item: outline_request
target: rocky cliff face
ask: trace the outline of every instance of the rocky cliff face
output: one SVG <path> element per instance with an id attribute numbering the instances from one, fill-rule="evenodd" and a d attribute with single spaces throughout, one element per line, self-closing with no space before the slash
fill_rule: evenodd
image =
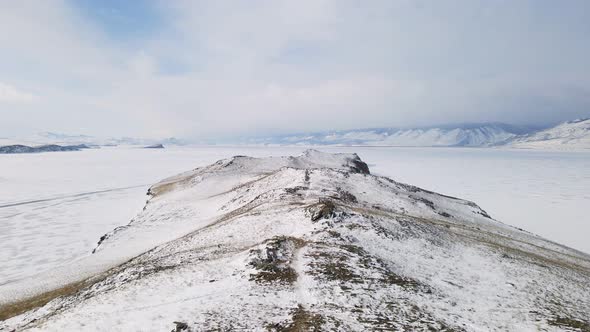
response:
<path id="1" fill-rule="evenodd" d="M 308 151 L 299 157 L 265 158 L 235 157 L 164 180 L 150 188 L 151 198 L 143 211 L 128 225 L 103 236 L 92 258 L 99 260 L 124 254 L 135 257 L 92 278 L 69 284 L 70 290 L 39 308 L 5 320 L 0 326 L 6 329 L 75 330 L 164 330 L 203 331 L 214 330 L 311 331 L 424 330 L 469 331 L 588 330 L 590 306 L 590 260 L 589 256 L 496 221 L 474 203 L 438 194 L 371 174 L 359 156 Z M 1 307 L 5 312 L 26 307 L 27 299 Z"/>

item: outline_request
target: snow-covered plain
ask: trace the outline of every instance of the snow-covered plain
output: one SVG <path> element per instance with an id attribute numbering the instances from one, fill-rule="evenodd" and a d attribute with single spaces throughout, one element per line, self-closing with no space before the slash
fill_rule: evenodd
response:
<path id="1" fill-rule="evenodd" d="M 89 255 L 100 237 L 114 228 L 128 223 L 145 205 L 147 187 L 163 178 L 235 155 L 263 156 L 295 155 L 303 151 L 303 147 L 189 147 L 149 150 L 130 147 L 115 147 L 80 151 L 22 155 L 0 155 L 0 285 L 41 272 Z M 590 203 L 590 153 L 495 150 L 491 149 L 330 147 L 319 149 L 331 152 L 356 152 L 370 165 L 372 172 L 438 192 L 475 201 L 496 219 L 580 250 L 590 253 L 590 243 L 586 240 L 590 230 L 586 208 Z"/>

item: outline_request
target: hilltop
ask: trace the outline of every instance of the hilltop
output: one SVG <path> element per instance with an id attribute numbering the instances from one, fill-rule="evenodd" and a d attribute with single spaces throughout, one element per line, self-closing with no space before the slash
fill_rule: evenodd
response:
<path id="1" fill-rule="evenodd" d="M 48 275 L 39 287 L 32 289 L 33 280 L 0 286 L 0 312 L 6 320 L 0 326 L 7 329 L 76 330 L 169 330 L 175 327 L 188 331 L 242 329 L 264 331 L 332 330 L 336 331 L 411 330 L 478 331 L 489 330 L 589 330 L 588 313 L 590 309 L 590 256 L 499 222 L 473 202 L 436 193 L 371 174 L 367 164 L 355 154 L 330 154 L 309 150 L 299 156 L 262 158 L 238 156 L 168 178 L 150 187 L 148 205 L 128 224 L 102 236 L 92 255 L 75 267 L 76 275 Z"/>

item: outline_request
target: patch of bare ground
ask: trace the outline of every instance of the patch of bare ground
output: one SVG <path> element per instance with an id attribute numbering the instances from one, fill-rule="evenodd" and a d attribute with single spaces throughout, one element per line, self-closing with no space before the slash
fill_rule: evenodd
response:
<path id="1" fill-rule="evenodd" d="M 321 219 L 327 219 L 333 217 L 336 209 L 335 205 L 332 201 L 328 200 L 320 200 L 318 203 L 309 205 L 306 209 L 306 214 L 309 215 L 310 219 L 315 222 Z"/>
<path id="2" fill-rule="evenodd" d="M 548 320 L 547 323 L 552 326 L 556 326 L 562 328 L 575 331 L 586 332 L 590 332 L 590 323 L 566 317 L 557 316 L 553 319 Z"/>
<path id="3" fill-rule="evenodd" d="M 24 313 L 30 310 L 43 306 L 55 298 L 73 295 L 82 289 L 96 282 L 97 280 L 86 279 L 86 280 L 77 282 L 66 285 L 62 287 L 27 298 L 0 306 L 0 321 L 8 319 Z"/>
<path id="4" fill-rule="evenodd" d="M 279 236 L 271 239 L 267 241 L 262 249 L 253 249 L 250 253 L 253 257 L 248 265 L 259 271 L 250 275 L 250 279 L 260 283 L 283 283 L 292 284 L 296 281 L 298 276 L 296 271 L 291 265 L 297 250 L 305 246 L 306 242 L 298 238 L 283 236 Z"/>
<path id="5" fill-rule="evenodd" d="M 291 310 L 291 315 L 292 317 L 290 322 L 284 322 L 280 323 L 270 324 L 266 326 L 267 331 L 278 332 L 299 332 L 318 331 L 322 331 L 322 326 L 324 325 L 325 321 L 324 317 L 318 314 L 313 313 L 307 310 L 300 304 L 297 307 Z"/>

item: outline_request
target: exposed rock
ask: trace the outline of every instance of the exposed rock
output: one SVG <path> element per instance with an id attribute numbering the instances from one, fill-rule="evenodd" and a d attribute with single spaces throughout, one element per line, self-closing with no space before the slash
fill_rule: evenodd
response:
<path id="1" fill-rule="evenodd" d="M 352 169 L 357 172 L 359 173 L 366 174 L 370 174 L 369 168 L 367 164 L 361 160 L 359 156 L 355 154 L 355 158 L 351 160 L 351 162 L 353 165 Z"/>
<path id="2" fill-rule="evenodd" d="M 161 144 L 153 144 L 155 145 L 150 145 L 143 147 L 146 149 L 164 149 L 165 147 Z"/>
<path id="3" fill-rule="evenodd" d="M 176 325 L 176 327 L 170 332 L 178 332 L 187 331 L 188 329 L 188 324 L 183 322 L 176 322 L 176 321 L 172 323 Z"/>

